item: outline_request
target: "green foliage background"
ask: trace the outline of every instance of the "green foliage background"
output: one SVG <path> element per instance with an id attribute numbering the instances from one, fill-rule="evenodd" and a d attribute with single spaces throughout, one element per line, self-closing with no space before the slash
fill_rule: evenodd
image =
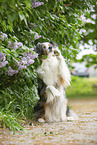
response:
<path id="1" fill-rule="evenodd" d="M 51 41 L 55 42 L 59 47 L 62 53 L 66 59 L 68 64 L 68 60 L 76 60 L 76 55 L 79 51 L 78 43 L 82 40 L 86 44 L 91 38 L 94 46 L 97 41 L 95 41 L 96 37 L 95 33 L 97 32 L 97 19 L 93 19 L 96 24 L 84 23 L 81 17 L 84 13 L 86 18 L 91 18 L 92 14 L 97 14 L 96 5 L 96 1 L 94 0 L 42 0 L 38 1 L 34 0 L 4 0 L 2 1 L 0 0 L 0 52 L 6 54 L 6 61 L 8 62 L 5 66 L 0 68 L 0 111 L 1 109 L 0 117 L 0 121 L 2 126 L 6 126 L 13 130 L 17 129 L 21 129 L 21 127 L 14 122 L 14 117 L 16 122 L 18 122 L 16 118 L 22 117 L 31 119 L 33 112 L 33 107 L 36 102 L 38 97 L 37 90 L 37 78 L 36 69 L 39 62 L 37 58 L 34 60 L 34 63 L 21 70 L 18 70 L 18 63 L 21 62 L 21 55 L 23 58 L 24 52 L 28 53 L 30 52 L 35 55 L 37 55 L 34 50 L 35 47 L 38 42 Z M 88 35 L 80 34 L 80 30 L 83 28 L 87 30 L 89 28 L 93 30 L 93 32 L 90 36 L 89 32 Z M 11 76 L 8 75 L 9 65 L 13 69 L 17 71 L 19 72 Z M 22 46 L 17 49 L 14 49 L 14 44 L 21 42 Z M 8 42 L 10 41 L 13 45 L 13 49 L 9 47 Z M 94 11 L 90 13 L 91 6 L 93 6 Z M 8 35 L 2 39 L 2 33 Z M 8 120 L 13 120 L 11 125 Z M 92 60 L 96 59 L 92 57 Z M 97 62 L 97 58 L 96 60 L 95 62 Z"/>
<path id="2" fill-rule="evenodd" d="M 92 99 L 93 98 L 97 98 L 97 78 L 83 78 L 75 76 L 72 76 L 71 87 L 67 88 L 66 93 L 68 98 L 74 99 L 75 98 L 82 98 L 80 99 L 85 98 L 87 99 L 90 98 Z"/>

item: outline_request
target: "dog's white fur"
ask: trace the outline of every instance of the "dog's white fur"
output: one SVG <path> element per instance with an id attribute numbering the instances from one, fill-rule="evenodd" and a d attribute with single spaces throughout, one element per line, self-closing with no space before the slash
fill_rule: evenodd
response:
<path id="1" fill-rule="evenodd" d="M 64 88 L 65 88 L 70 85 L 71 77 L 69 70 L 66 63 L 65 64 L 65 60 L 61 54 L 60 49 L 59 51 L 58 47 L 55 47 L 53 51 L 49 53 L 47 59 L 43 60 L 41 65 L 37 70 L 39 78 L 41 78 L 46 85 L 46 103 L 44 105 L 45 115 L 44 117 L 45 121 L 54 122 L 64 121 L 69 118 L 66 117 L 67 101 Z M 49 46 L 49 43 L 46 42 L 45 44 L 47 51 Z M 59 55 L 55 55 L 54 52 L 55 50 L 58 54 Z M 72 121 L 72 118 L 71 119 Z"/>

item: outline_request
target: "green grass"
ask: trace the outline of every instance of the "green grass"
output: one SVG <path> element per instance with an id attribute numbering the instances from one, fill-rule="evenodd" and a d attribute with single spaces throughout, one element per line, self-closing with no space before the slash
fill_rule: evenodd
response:
<path id="1" fill-rule="evenodd" d="M 19 123 L 23 121 L 18 119 L 17 119 L 15 115 L 17 115 L 12 113 L 10 114 L 7 112 L 0 111 L 0 124 L 1 126 L 0 127 L 7 128 L 8 128 L 12 131 L 13 131 L 14 134 L 16 130 L 19 131 L 23 130 L 23 128 L 21 124 Z"/>
<path id="2" fill-rule="evenodd" d="M 67 98 L 81 98 L 92 97 L 90 98 L 94 97 L 97 97 L 97 78 L 84 78 L 73 76 L 72 75 L 71 87 L 67 88 L 66 92 L 67 94 Z"/>

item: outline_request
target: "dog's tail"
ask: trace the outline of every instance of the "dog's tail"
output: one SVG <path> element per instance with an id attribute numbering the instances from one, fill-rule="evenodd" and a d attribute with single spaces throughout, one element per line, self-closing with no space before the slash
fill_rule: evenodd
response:
<path id="1" fill-rule="evenodd" d="M 60 81 L 62 85 L 66 88 L 68 86 L 70 86 L 71 76 L 70 72 L 66 63 L 65 60 L 62 55 L 59 55 L 58 58 L 60 62 L 59 67 L 59 71 Z"/>

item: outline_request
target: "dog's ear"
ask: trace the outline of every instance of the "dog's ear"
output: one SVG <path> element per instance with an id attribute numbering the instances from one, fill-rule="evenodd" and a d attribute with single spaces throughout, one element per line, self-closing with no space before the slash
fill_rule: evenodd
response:
<path id="1" fill-rule="evenodd" d="M 43 44 L 39 43 L 37 44 L 35 49 L 36 53 L 38 53 L 39 56 L 43 55 L 42 54 L 42 45 Z"/>
<path id="2" fill-rule="evenodd" d="M 39 44 L 41 43 L 38 43 L 35 48 L 35 50 L 37 53 L 40 52 L 41 45 Z"/>
<path id="3" fill-rule="evenodd" d="M 53 45 L 54 45 L 54 42 L 52 41 L 48 42 Z"/>
<path id="4" fill-rule="evenodd" d="M 52 41 L 48 42 L 54 47 L 57 45 Z"/>

